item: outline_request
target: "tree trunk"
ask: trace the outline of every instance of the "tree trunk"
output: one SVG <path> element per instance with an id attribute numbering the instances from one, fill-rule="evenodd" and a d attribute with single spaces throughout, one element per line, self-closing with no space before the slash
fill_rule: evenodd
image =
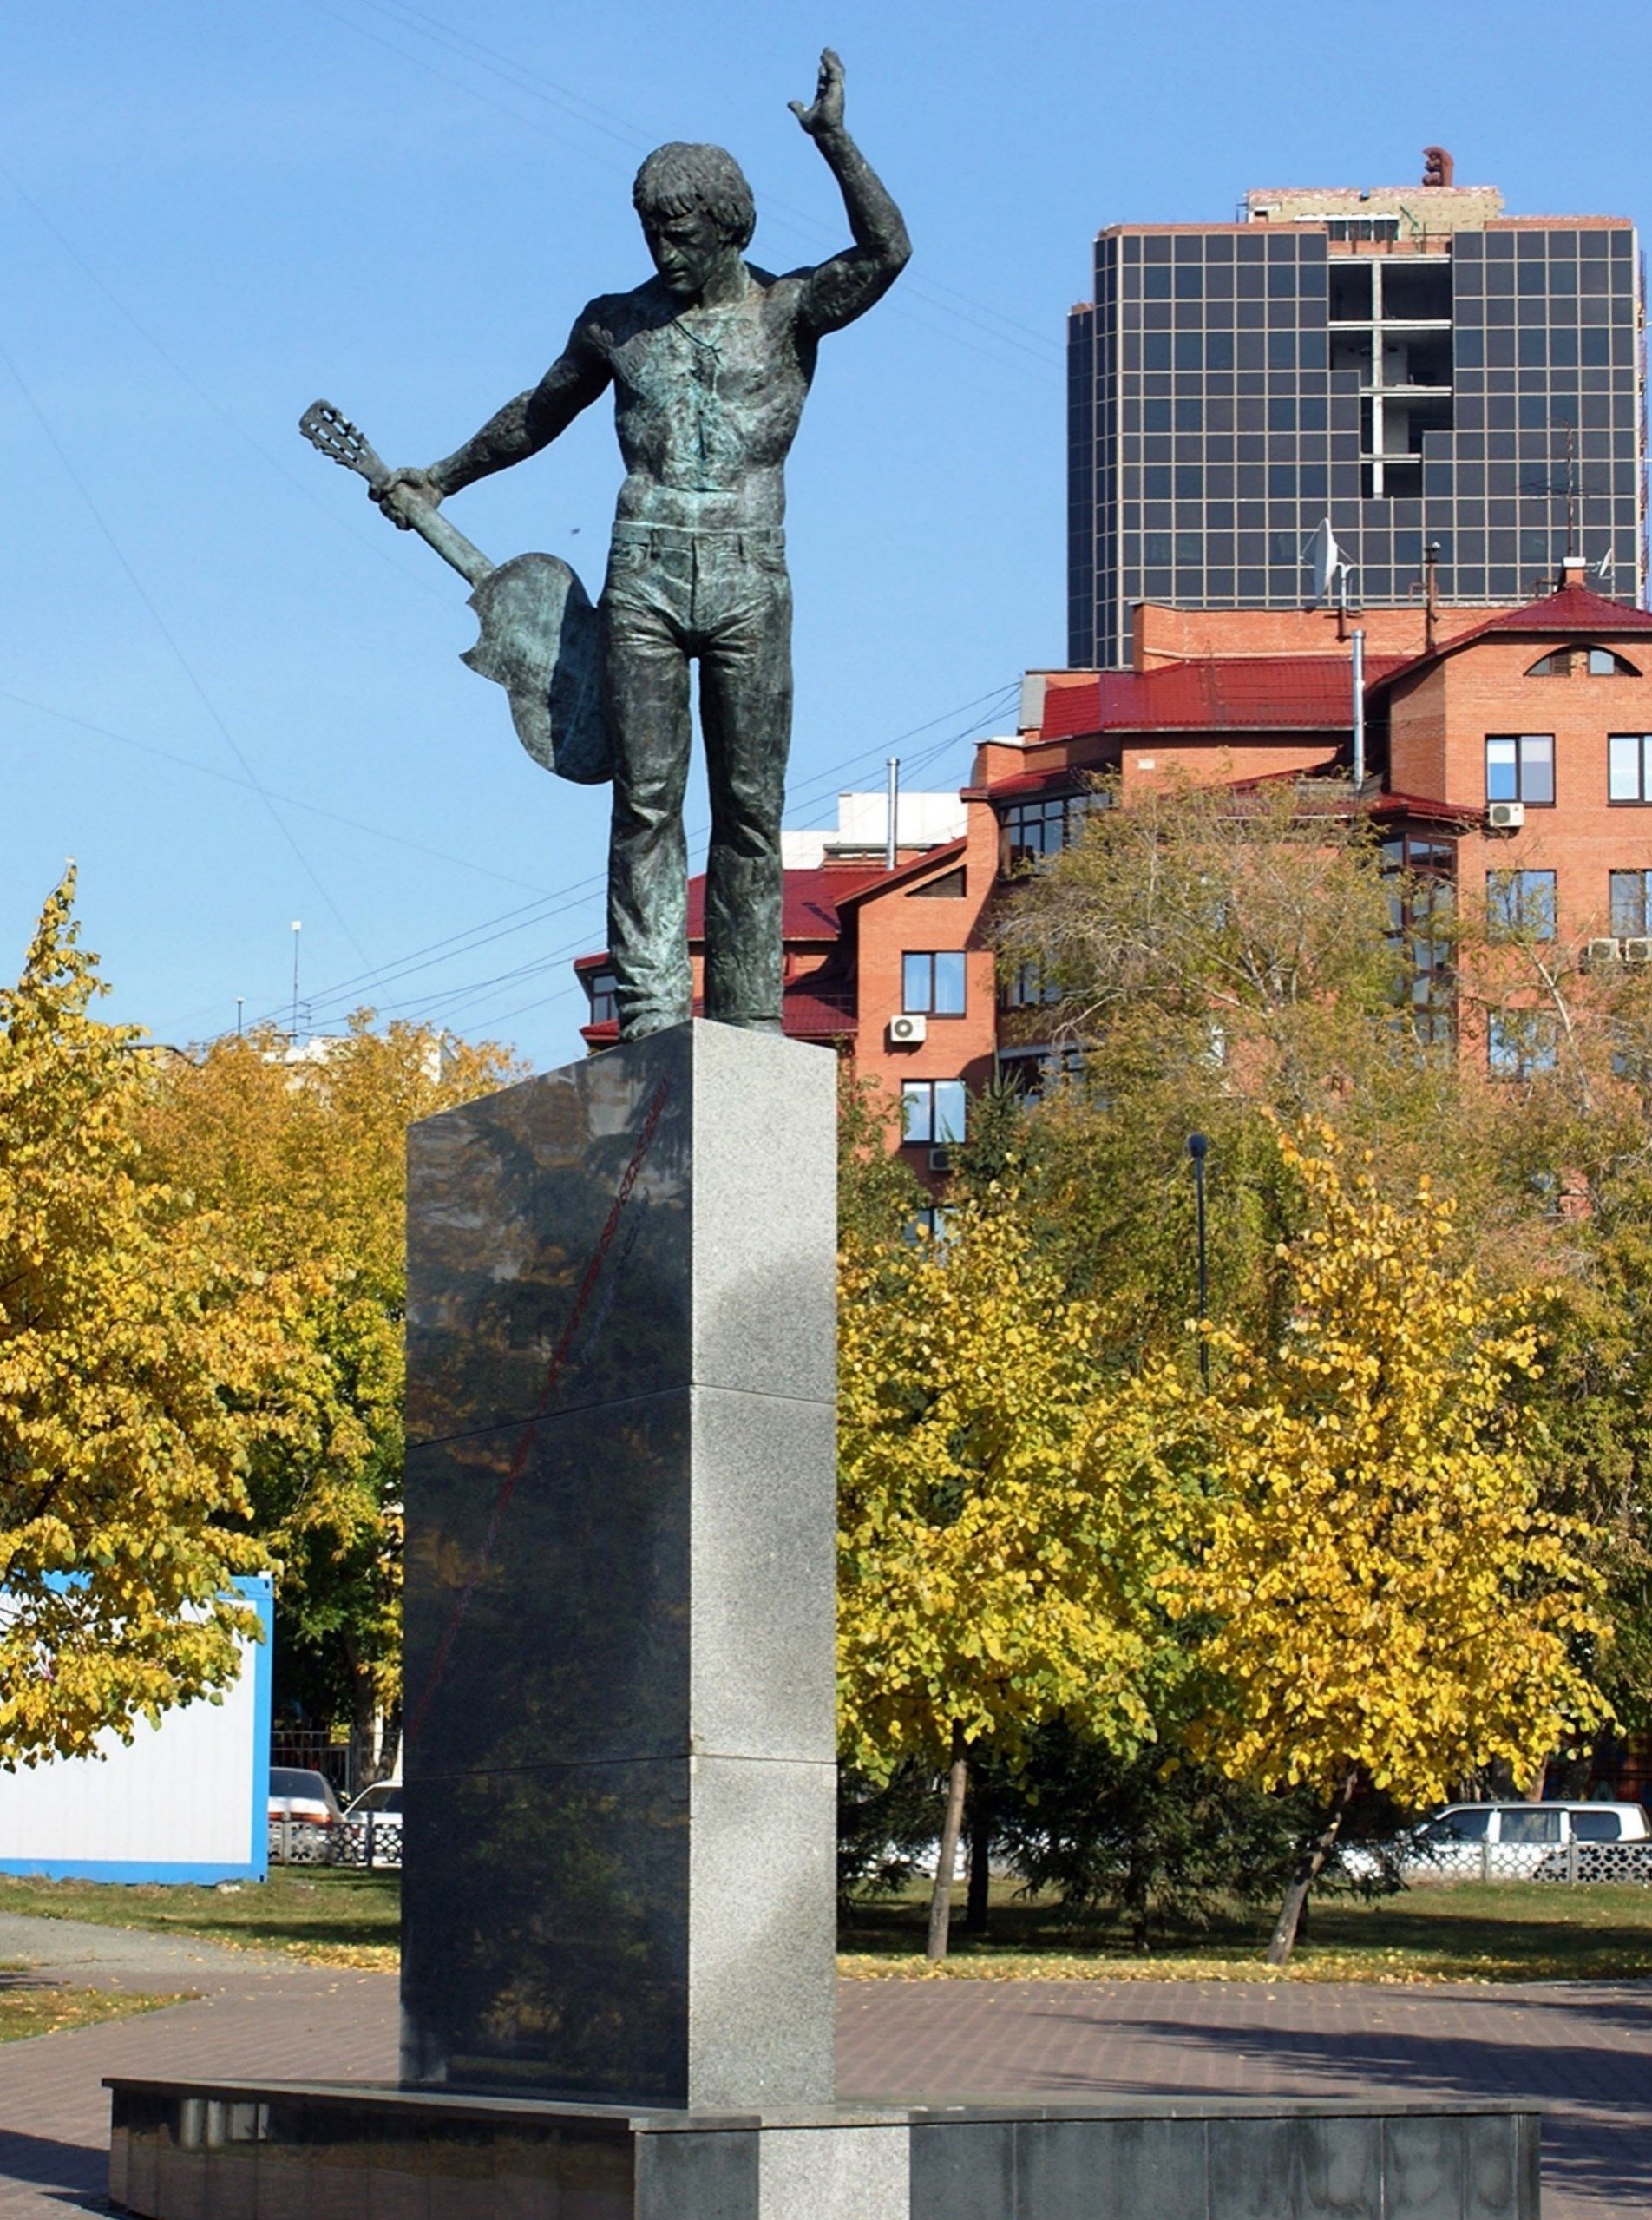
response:
<path id="1" fill-rule="evenodd" d="M 1289 1962 L 1310 1889 L 1332 1853 L 1357 1784 L 1357 1770 L 1350 1768 L 1344 1777 L 1323 1828 L 1305 1844 L 1286 1893 L 1267 1952 L 1267 1963 L 1282 1967 Z"/>
<path id="2" fill-rule="evenodd" d="M 357 1794 L 376 1778 L 374 1761 L 377 1719 L 376 1692 L 370 1672 L 351 1661 L 351 1795 Z"/>
<path id="3" fill-rule="evenodd" d="M 939 1963 L 946 1958 L 948 1942 L 952 1893 L 967 1781 L 965 1737 L 961 1725 L 954 1722 L 952 1731 L 951 1756 L 943 1819 L 931 1903 L 926 1955 L 930 1963 Z"/>
<path id="4" fill-rule="evenodd" d="M 989 1912 L 990 1862 L 993 1831 L 990 1810 L 979 1796 L 972 1799 L 968 1834 L 968 1880 L 965 1927 L 968 1934 L 984 1936 L 987 1930 Z"/>

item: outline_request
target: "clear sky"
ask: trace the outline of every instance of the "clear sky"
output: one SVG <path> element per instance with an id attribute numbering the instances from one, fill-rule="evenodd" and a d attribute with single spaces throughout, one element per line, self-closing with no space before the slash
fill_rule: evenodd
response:
<path id="1" fill-rule="evenodd" d="M 1595 0 L 1575 16 L 1535 0 L 1395 0 L 1377 13 L 1261 1 L 908 8 L 840 0 L 826 14 L 742 0 L 617 0 L 580 7 L 501 0 L 59 0 L 0 13 L 3 599 L 0 601 L 0 973 L 10 976 L 64 857 L 78 859 L 84 929 L 116 990 L 103 1008 L 180 1044 L 289 1008 L 295 918 L 308 1023 L 324 1031 L 360 1002 L 513 1041 L 541 1068 L 579 1053 L 569 956 L 600 943 L 605 796 L 547 778 L 516 745 L 502 694 L 456 660 L 475 635 L 461 581 L 297 437 L 297 417 L 319 394 L 339 404 L 394 463 L 443 455 L 554 358 L 581 301 L 648 274 L 627 192 L 639 156 L 667 137 L 722 141 L 746 166 L 760 206 L 754 259 L 783 269 L 833 250 L 846 236 L 832 180 L 784 104 L 810 95 L 823 41 L 844 55 L 850 125 L 907 213 L 916 254 L 894 296 L 857 327 L 829 341 L 790 474 L 798 692 L 789 823 L 826 822 L 838 786 L 877 785 L 893 752 L 914 785 L 957 785 L 974 733 L 1004 728 L 1019 670 L 1064 656 L 1063 313 L 1088 291 L 1091 234 L 1115 220 L 1223 220 L 1248 186 L 1413 181 L 1429 141 L 1455 151 L 1458 182 L 1499 184 L 1513 212 L 1652 213 L 1644 101 L 1652 27 L 1645 0 Z M 599 586 L 619 468 L 606 404 L 546 455 L 453 501 L 447 513 L 494 557 L 549 548 Z"/>

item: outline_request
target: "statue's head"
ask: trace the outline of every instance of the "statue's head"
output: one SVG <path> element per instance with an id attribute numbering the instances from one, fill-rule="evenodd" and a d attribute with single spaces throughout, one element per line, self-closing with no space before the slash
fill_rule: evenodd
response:
<path id="1" fill-rule="evenodd" d="M 659 276 L 671 290 L 688 296 L 699 292 L 718 264 L 743 253 L 755 229 L 756 210 L 750 185 L 734 158 L 720 147 L 673 141 L 657 149 L 642 164 L 633 185 L 633 201 Z"/>

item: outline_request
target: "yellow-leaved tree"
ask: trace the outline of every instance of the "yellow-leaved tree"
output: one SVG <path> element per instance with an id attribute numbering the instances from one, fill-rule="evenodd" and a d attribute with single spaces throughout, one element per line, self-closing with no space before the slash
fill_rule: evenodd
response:
<path id="1" fill-rule="evenodd" d="M 947 1775 L 928 1945 L 931 1959 L 945 1956 L 956 1849 L 972 1748 L 988 1745 L 1012 1766 L 1033 1727 L 1062 1718 L 1123 1751 L 1151 1737 L 1148 1691 L 1166 1628 L 1154 1601 L 1152 1572 L 1178 1521 L 1148 1396 L 1131 1397 L 1117 1426 L 1096 1380 L 1097 1306 L 1070 1299 L 1029 1235 L 1013 1190 L 994 1188 L 949 1212 L 941 1239 L 876 1240 L 852 1229 L 844 1238 L 840 1277 L 839 1720 L 846 1757 L 875 1781 L 908 1755 L 932 1762 Z"/>
<path id="2" fill-rule="evenodd" d="M 95 958 L 78 945 L 72 869 L 46 903 L 16 987 L 0 990 L 0 1766 L 86 1753 L 108 1728 L 128 1738 L 136 1721 L 221 1687 L 236 1672 L 238 1638 L 256 1632 L 256 1616 L 230 1592 L 232 1578 L 266 1561 L 246 1527 L 245 1474 L 255 1445 L 283 1425 L 279 1384 L 290 1347 L 281 1293 L 230 1264 L 212 1218 L 169 1186 L 140 1177 L 134 1130 L 148 1064 L 134 1028 L 102 1024 L 89 1015 L 100 982 Z"/>
<path id="3" fill-rule="evenodd" d="M 1188 1624 L 1198 1665 L 1218 1691 L 1190 1737 L 1195 1754 L 1265 1790 L 1306 1784 L 1322 1798 L 1321 1821 L 1303 1844 L 1268 1950 L 1270 1963 L 1288 1961 L 1307 1895 L 1331 1855 L 1351 1798 L 1362 1778 L 1413 1807 L 1443 1799 L 1463 1775 L 1499 1759 L 1524 1778 L 1570 1736 L 1605 1713 L 1583 1665 L 1603 1632 L 1583 1530 L 1541 1507 L 1517 1384 L 1537 1367 L 1537 1331 L 1512 1302 L 1492 1298 L 1449 1259 L 1452 1206 L 1423 1184 L 1408 1208 L 1384 1200 L 1367 1169 L 1347 1172 L 1329 1129 L 1308 1125 L 1277 1144 L 1307 1202 L 1305 1229 L 1282 1250 L 1284 1329 L 1272 1347 L 1210 1337 L 1223 1362 L 1208 1402 L 1184 1391 L 1179 1417 L 1166 1409 L 1167 1376 L 1145 1384 L 1161 1424 L 1206 1438 L 1210 1488 L 1189 1560 L 1162 1580 L 1167 1605 Z"/>
<path id="4" fill-rule="evenodd" d="M 393 1719 L 399 1690 L 406 1135 L 410 1124 L 488 1092 L 519 1074 L 504 1049 L 471 1046 L 423 1026 L 397 1023 L 377 1031 L 364 1011 L 339 1035 L 293 1057 L 284 1035 L 265 1031 L 217 1041 L 193 1060 L 174 1060 L 158 1074 L 138 1126 L 149 1170 L 212 1212 L 231 1269 L 263 1275 L 292 1291 L 301 1361 L 290 1371 L 287 1430 L 259 1444 L 248 1476 L 253 1518 L 276 1560 L 279 1659 L 284 1688 L 324 1720 L 348 1719 L 359 1775 L 388 1738 L 375 1729 Z"/>

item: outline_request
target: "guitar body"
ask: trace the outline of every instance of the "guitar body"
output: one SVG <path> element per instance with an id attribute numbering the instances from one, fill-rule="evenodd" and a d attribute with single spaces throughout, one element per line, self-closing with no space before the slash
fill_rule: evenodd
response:
<path id="1" fill-rule="evenodd" d="M 461 658 L 470 668 L 505 687 L 518 739 L 534 760 L 560 777 L 581 784 L 599 784 L 613 777 L 612 753 L 601 688 L 597 612 L 575 573 L 562 560 L 546 554 L 525 554 L 499 565 L 476 583 L 469 601 L 478 619 L 482 636 Z"/>

